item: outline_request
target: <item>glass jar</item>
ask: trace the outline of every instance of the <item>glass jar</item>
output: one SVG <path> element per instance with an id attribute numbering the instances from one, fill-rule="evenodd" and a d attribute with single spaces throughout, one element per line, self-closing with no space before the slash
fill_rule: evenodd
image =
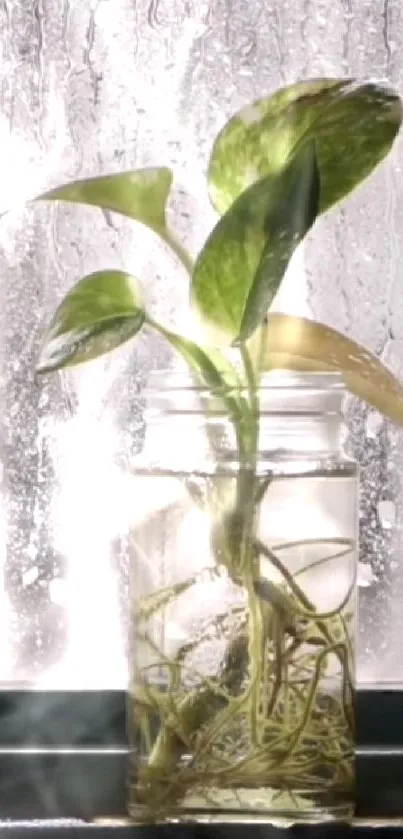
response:
<path id="1" fill-rule="evenodd" d="M 235 431 L 225 412 L 221 398 L 207 393 L 182 374 L 157 374 L 149 388 L 145 445 L 135 469 L 135 520 L 132 531 L 130 688 L 127 708 L 130 742 L 129 813 L 135 822 L 225 821 L 272 822 L 350 818 L 354 808 L 354 723 L 357 515 L 357 467 L 344 455 L 342 418 L 343 382 L 337 374 L 300 374 L 272 372 L 261 381 L 258 460 L 241 468 Z"/>

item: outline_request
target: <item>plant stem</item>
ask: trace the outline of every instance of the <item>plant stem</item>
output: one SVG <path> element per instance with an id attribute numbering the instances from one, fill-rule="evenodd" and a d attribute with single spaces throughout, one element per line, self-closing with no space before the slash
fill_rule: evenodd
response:
<path id="1" fill-rule="evenodd" d="M 250 412 L 249 421 L 244 428 L 244 436 L 246 439 L 249 458 L 247 464 L 255 474 L 257 465 L 259 434 L 259 419 L 260 415 L 259 396 L 256 377 L 249 351 L 245 343 L 240 343 L 240 352 L 244 368 L 246 379 L 249 400 Z M 240 457 L 240 463 L 241 469 L 244 465 Z"/>
<path id="2" fill-rule="evenodd" d="M 295 614 L 300 617 L 316 621 L 319 627 L 319 621 L 327 620 L 336 615 L 346 606 L 351 597 L 355 584 L 355 575 L 344 599 L 338 606 L 328 612 L 319 613 L 313 604 L 305 594 L 299 585 L 295 582 L 295 578 L 278 558 L 276 554 L 259 540 L 255 540 L 255 546 L 259 554 L 263 554 L 282 575 L 290 587 L 292 592 L 304 607 L 303 609 L 295 607 Z"/>
<path id="3" fill-rule="evenodd" d="M 200 690 L 192 691 L 182 700 L 176 710 L 179 725 L 175 724 L 173 719 L 168 724 L 165 720 L 158 735 L 149 759 L 149 766 L 156 766 L 163 765 L 165 770 L 176 763 L 186 744 L 186 738 L 192 738 L 201 727 L 227 705 L 231 699 L 231 695 L 236 694 L 239 689 L 246 668 L 247 652 L 247 640 L 245 632 L 234 637 L 228 648 L 220 681 L 217 686 L 210 685 Z M 182 736 L 181 732 L 185 732 L 186 737 Z"/>
<path id="4" fill-rule="evenodd" d="M 167 226 L 166 228 L 159 233 L 174 252 L 186 270 L 190 277 L 192 276 L 194 268 L 194 262 L 191 256 L 174 234 Z"/>
<path id="5" fill-rule="evenodd" d="M 255 747 L 262 746 L 262 731 L 259 721 L 262 687 L 263 664 L 265 643 L 265 636 L 261 602 L 255 592 L 255 582 L 259 575 L 253 544 L 256 525 L 256 513 L 255 492 L 259 437 L 259 397 L 255 373 L 247 345 L 243 342 L 239 345 L 246 378 L 250 412 L 249 421 L 242 429 L 247 462 L 243 463 L 243 453 L 239 451 L 240 472 L 238 478 L 237 505 L 243 516 L 243 556 L 241 564 L 243 569 L 242 578 L 248 597 L 249 625 L 249 642 L 248 646 L 249 664 L 249 673 L 251 693 L 249 707 L 251 741 Z"/>
<path id="6" fill-rule="evenodd" d="M 261 746 L 261 736 L 259 736 L 259 722 L 258 724 L 261 689 L 262 685 L 262 670 L 264 650 L 264 636 L 262 615 L 259 601 L 254 590 L 254 579 L 253 568 L 251 568 L 251 572 L 248 576 L 247 583 L 247 588 L 249 612 L 249 642 L 248 646 L 249 668 L 249 675 L 251 686 L 250 709 L 250 721 L 251 739 L 254 746 Z"/>

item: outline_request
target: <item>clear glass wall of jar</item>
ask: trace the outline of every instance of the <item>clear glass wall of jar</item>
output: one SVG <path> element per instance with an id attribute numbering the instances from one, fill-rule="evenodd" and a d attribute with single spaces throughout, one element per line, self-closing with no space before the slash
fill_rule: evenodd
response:
<path id="1" fill-rule="evenodd" d="M 354 709 L 357 524 L 357 468 L 342 450 L 342 382 L 338 375 L 273 373 L 263 378 L 260 391 L 259 455 L 253 468 L 240 469 L 235 433 L 222 408 L 222 401 L 197 387 L 183 374 L 157 374 L 148 391 L 147 426 L 144 449 L 135 467 L 135 523 L 131 532 L 132 555 L 131 594 L 132 622 L 128 716 L 131 756 L 129 784 L 129 811 L 135 822 L 188 821 L 261 821 L 347 819 L 354 813 Z"/>

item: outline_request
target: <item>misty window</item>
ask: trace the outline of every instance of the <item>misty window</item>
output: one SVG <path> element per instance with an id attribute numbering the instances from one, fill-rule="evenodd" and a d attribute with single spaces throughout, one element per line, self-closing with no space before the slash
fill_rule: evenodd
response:
<path id="1" fill-rule="evenodd" d="M 170 209 L 174 224 L 193 253 L 200 247 L 213 219 L 202 181 L 211 141 L 226 119 L 246 102 L 300 78 L 334 74 L 387 79 L 398 89 L 402 82 L 403 6 L 398 0 L 247 0 L 4 0 L 0 4 L 0 209 L 17 208 L 0 222 L 1 303 L 0 308 L 0 452 L 1 464 L 0 589 L 0 677 L 3 687 L 12 684 L 75 688 L 124 688 L 126 677 L 125 645 L 131 510 L 135 504 L 128 465 L 143 436 L 142 391 L 149 369 L 167 367 L 173 360 L 164 346 L 147 337 L 103 360 L 39 385 L 32 374 L 42 331 L 59 299 L 79 276 L 106 265 L 128 268 L 143 280 L 153 313 L 173 325 L 183 317 L 187 301 L 186 279 L 167 251 L 148 233 L 115 216 L 84 208 L 41 205 L 20 209 L 22 200 L 68 179 L 149 165 L 170 165 L 178 175 Z M 401 287 L 403 192 L 401 186 L 402 140 L 379 171 L 341 207 L 319 221 L 289 273 L 281 301 L 282 310 L 323 320 L 376 352 L 398 376 L 403 377 L 403 296 Z M 403 627 L 402 500 L 403 434 L 354 399 L 348 400 L 349 448 L 362 465 L 359 580 L 360 616 L 358 673 L 360 684 L 403 681 Z"/>

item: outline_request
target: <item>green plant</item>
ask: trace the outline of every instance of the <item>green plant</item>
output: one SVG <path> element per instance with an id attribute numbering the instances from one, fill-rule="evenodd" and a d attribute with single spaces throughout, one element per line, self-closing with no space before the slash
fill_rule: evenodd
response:
<path id="1" fill-rule="evenodd" d="M 111 350 L 147 328 L 162 335 L 186 361 L 191 371 L 222 404 L 235 433 L 239 466 L 232 505 L 220 506 L 218 481 L 202 498 L 214 517 L 212 548 L 217 567 L 224 567 L 232 581 L 246 592 L 248 606 L 241 612 L 238 631 L 230 638 L 220 677 L 202 680 L 202 686 L 190 693 L 177 687 L 182 655 L 168 661 L 160 649 L 155 650 L 170 674 L 171 689 L 166 694 L 139 680 L 134 697 L 137 717 L 150 756 L 139 777 L 145 812 L 170 812 L 189 789 L 221 784 L 258 786 L 268 784 L 280 790 L 297 788 L 314 795 L 319 762 L 301 749 L 302 737 L 323 746 L 327 768 L 326 784 L 343 786 L 351 782 L 351 739 L 353 735 L 353 678 L 348 606 L 351 591 L 336 611 L 319 614 L 276 552 L 260 542 L 255 529 L 256 512 L 270 480 L 256 475 L 259 433 L 259 384 L 261 373 L 274 367 L 315 370 L 341 369 L 349 388 L 396 422 L 403 424 L 403 391 L 396 379 L 368 352 L 328 327 L 306 320 L 268 312 L 293 253 L 319 217 L 366 178 L 390 150 L 401 123 L 401 102 L 393 92 L 371 83 L 357 84 L 348 80 L 322 79 L 295 84 L 246 108 L 226 125 L 213 146 L 207 178 L 212 202 L 221 215 L 194 264 L 168 226 L 165 210 L 173 177 L 168 169 L 149 169 L 81 181 L 54 189 L 39 199 L 84 203 L 123 214 L 151 229 L 168 244 L 190 274 L 191 307 L 205 329 L 206 343 L 201 346 L 155 321 L 146 311 L 139 282 L 129 273 L 109 269 L 84 277 L 67 295 L 55 313 L 43 345 L 37 369 L 42 374 L 87 361 Z M 341 702 L 328 698 L 327 715 L 318 711 L 318 684 L 330 655 L 337 655 L 344 673 Z M 137 618 L 147 644 L 153 643 L 146 631 L 147 620 L 195 583 L 193 578 L 139 603 Z M 220 738 L 239 723 L 240 716 L 247 718 L 251 752 L 241 761 L 219 749 Z M 260 580 L 259 562 L 262 555 L 281 573 L 279 585 Z M 192 763 L 183 769 L 180 759 L 186 750 L 193 753 Z M 156 716 L 161 723 L 156 736 L 151 734 L 151 719 Z M 332 558 L 352 548 L 343 542 Z M 315 652 L 303 652 L 308 637 Z M 246 690 L 241 687 L 246 671 L 250 677 Z M 273 669 L 268 673 L 266 656 Z"/>

